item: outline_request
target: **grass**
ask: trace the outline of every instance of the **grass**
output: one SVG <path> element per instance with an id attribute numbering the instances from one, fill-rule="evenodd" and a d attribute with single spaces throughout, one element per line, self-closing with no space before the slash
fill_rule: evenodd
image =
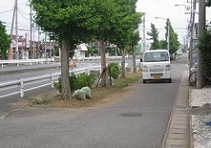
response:
<path id="1" fill-rule="evenodd" d="M 28 104 L 28 105 L 32 107 L 33 106 L 47 104 L 49 101 L 50 103 L 50 98 L 48 94 L 41 94 L 43 95 L 39 95 L 34 97 L 29 97 L 27 98 Z"/>
<path id="2" fill-rule="evenodd" d="M 48 93 L 48 95 L 44 94 L 36 96 L 32 98 L 28 98 L 28 106 L 33 107 L 38 107 L 36 106 L 43 107 L 63 108 L 86 108 L 105 104 L 106 103 L 112 102 L 120 98 L 122 98 L 122 96 L 127 94 L 128 89 L 127 88 L 133 84 L 138 82 L 141 78 L 141 72 L 138 72 L 134 74 L 132 73 L 128 73 L 125 78 L 121 78 L 116 79 L 113 86 L 103 87 L 93 87 L 91 91 L 92 91 L 92 98 L 85 101 L 84 101 L 73 99 L 62 100 L 61 96 L 57 90 Z"/>

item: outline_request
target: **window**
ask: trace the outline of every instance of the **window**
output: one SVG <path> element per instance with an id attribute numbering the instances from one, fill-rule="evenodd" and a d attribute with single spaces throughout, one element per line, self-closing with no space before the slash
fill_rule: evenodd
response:
<path id="1" fill-rule="evenodd" d="M 168 61 L 169 59 L 168 52 L 147 52 L 149 53 L 145 53 L 144 58 L 144 62 L 151 62 L 164 61 Z"/>

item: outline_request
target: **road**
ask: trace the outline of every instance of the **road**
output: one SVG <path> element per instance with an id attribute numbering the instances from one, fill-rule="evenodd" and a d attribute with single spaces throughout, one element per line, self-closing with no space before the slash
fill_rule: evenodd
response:
<path id="1" fill-rule="evenodd" d="M 160 148 L 163 140 L 173 105 L 177 96 L 179 86 L 185 65 L 182 63 L 172 64 L 172 83 L 156 83 L 144 84 L 140 81 L 131 87 L 128 94 L 120 98 L 119 101 L 99 107 L 87 109 L 86 110 L 80 109 L 32 109 L 16 110 L 0 120 L 0 147 L 7 148 L 20 148 L 24 147 L 43 148 L 56 148 L 60 147 L 65 148 Z"/>

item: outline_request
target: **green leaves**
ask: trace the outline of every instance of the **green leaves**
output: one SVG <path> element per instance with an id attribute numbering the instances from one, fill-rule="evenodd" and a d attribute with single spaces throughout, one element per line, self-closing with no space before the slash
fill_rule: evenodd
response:
<path id="1" fill-rule="evenodd" d="M 158 37 L 159 32 L 158 31 L 154 24 L 151 24 L 151 32 L 147 32 L 147 36 L 148 35 L 153 39 L 153 43 L 151 45 L 151 49 L 159 49 L 160 47 L 160 45 Z"/>
<path id="2" fill-rule="evenodd" d="M 211 31 L 209 31 L 205 30 L 202 36 L 199 40 L 198 47 L 201 52 L 203 61 L 203 69 L 204 73 L 207 78 L 211 78 Z"/>
<path id="3" fill-rule="evenodd" d="M 11 41 L 9 37 L 6 33 L 6 31 L 5 27 L 0 20 L 0 57 L 1 55 L 3 59 L 6 59 L 8 55 L 7 56 L 7 51 L 10 46 Z"/>
<path id="4" fill-rule="evenodd" d="M 115 27 L 113 32 L 111 38 L 109 38 L 109 41 L 115 44 L 120 48 L 124 48 L 130 45 L 131 43 L 132 37 L 135 31 L 138 27 L 139 23 L 141 23 L 141 14 L 134 11 L 136 7 L 136 1 L 132 0 L 116 0 L 116 2 L 118 6 L 118 12 L 115 19 L 116 21 L 115 25 L 113 26 Z"/>

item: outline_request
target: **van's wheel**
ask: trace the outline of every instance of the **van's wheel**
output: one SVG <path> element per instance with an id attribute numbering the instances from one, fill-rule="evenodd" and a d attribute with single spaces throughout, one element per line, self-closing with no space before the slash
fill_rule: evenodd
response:
<path id="1" fill-rule="evenodd" d="M 171 77 L 168 81 L 168 83 L 171 83 L 172 81 Z"/>
<path id="2" fill-rule="evenodd" d="M 143 81 L 144 85 L 146 82 L 146 80 L 144 78 Z"/>

